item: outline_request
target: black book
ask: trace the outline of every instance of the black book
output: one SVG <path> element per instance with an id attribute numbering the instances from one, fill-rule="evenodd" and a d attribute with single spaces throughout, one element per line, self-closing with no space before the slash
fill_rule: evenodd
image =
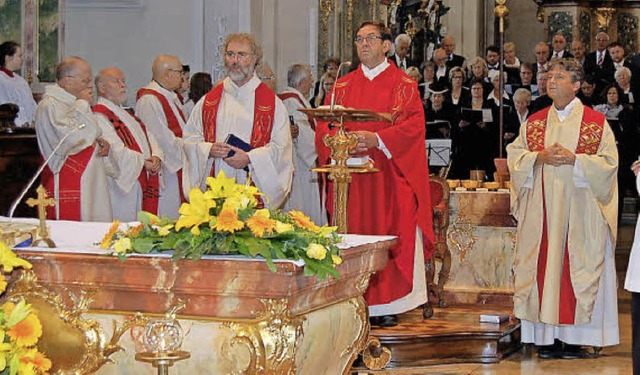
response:
<path id="1" fill-rule="evenodd" d="M 252 150 L 253 149 L 251 145 L 233 134 L 229 134 L 225 140 L 225 143 L 236 147 L 246 152 L 248 152 Z M 234 150 L 230 150 L 228 154 L 227 153 L 227 157 L 231 157 L 236 154 Z M 244 170 L 248 172 L 248 167 L 245 167 Z"/>

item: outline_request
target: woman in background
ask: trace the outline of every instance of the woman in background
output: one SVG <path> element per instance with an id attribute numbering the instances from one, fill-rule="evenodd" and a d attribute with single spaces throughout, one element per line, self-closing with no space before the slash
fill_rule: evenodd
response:
<path id="1" fill-rule="evenodd" d="M 207 93 L 211 90 L 213 86 L 212 82 L 212 78 L 210 74 L 205 72 L 199 72 L 194 74 L 191 78 L 190 83 L 188 100 L 185 102 L 184 107 L 187 117 L 190 116 L 192 110 L 195 104 Z"/>
<path id="2" fill-rule="evenodd" d="M 15 125 L 19 127 L 27 127 L 33 125 L 36 106 L 30 87 L 26 80 L 15 72 L 21 68 L 22 64 L 22 49 L 18 43 L 12 41 L 8 41 L 0 44 L 0 104 L 13 103 L 19 107 L 18 115 L 15 121 Z"/>

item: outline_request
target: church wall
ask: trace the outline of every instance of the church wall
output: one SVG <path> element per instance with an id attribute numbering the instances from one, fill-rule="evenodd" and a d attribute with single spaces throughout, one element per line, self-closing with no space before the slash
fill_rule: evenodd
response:
<path id="1" fill-rule="evenodd" d="M 151 78 L 151 64 L 156 55 L 163 54 L 172 54 L 178 56 L 184 64 L 192 64 L 192 72 L 202 69 L 202 0 L 175 1 L 171 0 L 143 0 L 141 7 L 127 8 L 110 8 L 106 6 L 98 9 L 67 7 L 65 51 L 67 56 L 76 55 L 84 57 L 92 64 L 94 74 L 104 67 L 119 66 L 127 76 L 129 104 L 133 104 L 135 99 L 135 91 L 149 82 Z"/>

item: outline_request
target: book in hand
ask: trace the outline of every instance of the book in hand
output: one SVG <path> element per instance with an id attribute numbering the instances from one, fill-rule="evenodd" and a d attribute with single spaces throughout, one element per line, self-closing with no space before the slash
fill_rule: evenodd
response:
<path id="1" fill-rule="evenodd" d="M 248 152 L 252 150 L 252 149 L 251 145 L 240 138 L 231 133 L 232 134 L 229 134 L 225 140 L 225 143 L 236 147 L 246 152 Z M 233 150 L 229 150 L 227 157 L 231 157 L 237 153 Z M 248 172 L 248 167 L 245 167 L 244 170 Z"/>
<path id="2" fill-rule="evenodd" d="M 479 322 L 482 323 L 487 323 L 500 324 L 509 321 L 510 317 L 510 315 L 509 314 L 499 313 L 488 313 L 484 314 L 480 314 L 479 318 Z"/>
<path id="3" fill-rule="evenodd" d="M 461 119 L 470 123 L 489 122 L 493 121 L 491 110 L 486 108 L 477 110 L 469 108 L 461 108 Z"/>

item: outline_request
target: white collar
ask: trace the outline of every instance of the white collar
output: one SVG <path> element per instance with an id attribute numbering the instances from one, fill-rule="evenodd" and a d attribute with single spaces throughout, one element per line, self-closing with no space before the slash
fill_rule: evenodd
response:
<path id="1" fill-rule="evenodd" d="M 310 108 L 311 106 L 309 102 L 305 96 L 298 90 L 290 86 L 288 86 L 281 92 L 284 93 L 292 93 L 297 95 L 303 102 L 305 107 Z"/>
<path id="2" fill-rule="evenodd" d="M 229 94 L 235 97 L 238 97 L 246 95 L 253 94 L 257 88 L 262 82 L 257 76 L 254 71 L 254 73 L 250 80 L 241 86 L 237 86 L 229 77 L 226 77 L 223 82 L 224 86 L 224 91 Z"/>
<path id="3" fill-rule="evenodd" d="M 582 101 L 576 97 L 574 97 L 574 98 L 565 108 L 561 110 L 557 108 L 553 104 L 553 108 L 557 111 L 560 121 L 564 121 L 569 115 L 576 105 Z"/>
<path id="4" fill-rule="evenodd" d="M 73 104 L 78 98 L 61 87 L 57 84 L 46 86 L 45 89 L 45 95 L 53 97 L 69 105 Z"/>
<path id="5" fill-rule="evenodd" d="M 369 79 L 371 81 L 374 79 L 381 73 L 390 65 L 387 59 L 385 58 L 382 63 L 375 67 L 371 69 L 362 64 L 360 64 L 362 70 L 365 77 Z"/>
<path id="6" fill-rule="evenodd" d="M 178 100 L 177 95 L 175 92 L 168 90 L 160 85 L 157 81 L 153 81 L 149 84 L 148 88 L 152 89 L 160 93 L 166 97 L 172 100 Z"/>

